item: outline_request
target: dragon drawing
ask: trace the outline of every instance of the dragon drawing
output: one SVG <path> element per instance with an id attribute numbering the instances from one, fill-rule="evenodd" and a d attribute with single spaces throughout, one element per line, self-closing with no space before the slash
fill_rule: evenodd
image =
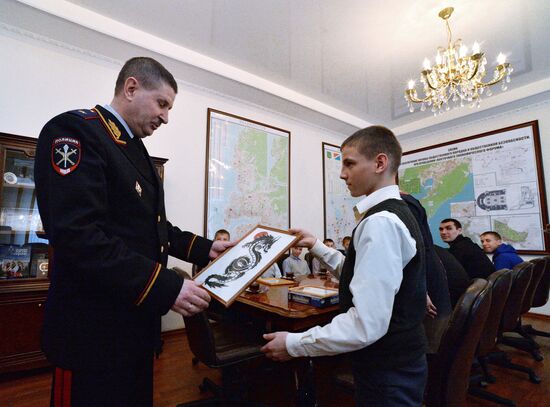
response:
<path id="1" fill-rule="evenodd" d="M 267 253 L 275 242 L 279 239 L 269 234 L 265 234 L 255 238 L 256 239 L 242 246 L 244 248 L 248 248 L 249 254 L 241 256 L 233 260 L 225 269 L 224 274 L 213 274 L 206 278 L 204 284 L 211 288 L 227 287 L 227 283 L 239 279 L 249 270 L 253 269 L 262 259 L 262 252 Z"/>

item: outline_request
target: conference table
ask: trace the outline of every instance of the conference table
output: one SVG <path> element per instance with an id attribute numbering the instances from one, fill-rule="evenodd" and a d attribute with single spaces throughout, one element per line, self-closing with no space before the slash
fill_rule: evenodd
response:
<path id="1" fill-rule="evenodd" d="M 240 295 L 232 306 L 236 311 L 245 313 L 257 321 L 263 321 L 265 332 L 283 331 L 300 332 L 317 325 L 323 325 L 331 321 L 333 317 L 339 313 L 339 306 L 335 305 L 320 308 L 288 300 L 279 296 L 270 296 L 265 287 L 257 293 L 245 291 Z M 290 363 L 296 381 L 296 401 L 298 406 L 317 406 L 314 382 L 313 362 L 311 358 L 300 358 Z M 335 280 L 325 276 L 309 275 L 294 282 L 294 286 L 307 286 L 336 288 L 339 284 Z"/>

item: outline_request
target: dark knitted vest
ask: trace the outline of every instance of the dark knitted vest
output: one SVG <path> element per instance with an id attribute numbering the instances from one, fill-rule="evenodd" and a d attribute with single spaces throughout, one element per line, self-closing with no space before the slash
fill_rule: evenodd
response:
<path id="1" fill-rule="evenodd" d="M 366 347 L 352 353 L 352 360 L 366 367 L 387 368 L 403 366 L 413 362 L 422 356 L 425 352 L 425 335 L 422 323 L 424 318 L 426 306 L 425 255 L 424 245 L 420 229 L 417 222 L 404 201 L 396 199 L 388 199 L 374 206 L 366 213 L 361 222 L 375 213 L 383 211 L 394 213 L 405 225 L 416 242 L 417 253 L 410 261 L 403 270 L 403 277 L 401 285 L 395 297 L 391 318 L 388 331 L 381 339 Z M 349 288 L 354 272 L 356 253 L 354 245 L 354 229 L 341 275 L 339 293 L 341 311 L 346 312 L 353 304 L 353 296 Z M 385 256 L 383 252 L 377 255 Z"/>

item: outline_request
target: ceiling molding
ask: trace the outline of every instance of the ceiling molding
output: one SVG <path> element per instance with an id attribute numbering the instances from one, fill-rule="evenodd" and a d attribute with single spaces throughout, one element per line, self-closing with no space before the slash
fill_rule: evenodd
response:
<path id="1" fill-rule="evenodd" d="M 260 90 L 297 104 L 358 128 L 364 128 L 372 123 L 350 114 L 295 91 L 228 64 L 219 61 L 166 40 L 97 13 L 63 0 L 17 0 L 18 2 L 78 25 L 131 44 L 141 47 L 170 58 Z"/>

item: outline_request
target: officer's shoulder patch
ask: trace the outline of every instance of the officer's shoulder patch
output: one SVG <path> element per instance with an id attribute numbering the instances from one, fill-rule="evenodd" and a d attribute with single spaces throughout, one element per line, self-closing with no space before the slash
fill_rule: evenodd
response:
<path id="1" fill-rule="evenodd" d="M 84 119 L 96 119 L 99 117 L 96 111 L 91 109 L 80 109 L 76 110 L 72 110 L 67 113 L 72 114 Z"/>
<path id="2" fill-rule="evenodd" d="M 59 174 L 63 176 L 67 175 L 75 171 L 78 166 L 79 165 L 82 153 L 82 146 L 80 140 L 73 137 L 65 136 L 61 136 L 53 139 L 51 149 L 51 161 L 53 169 Z"/>

